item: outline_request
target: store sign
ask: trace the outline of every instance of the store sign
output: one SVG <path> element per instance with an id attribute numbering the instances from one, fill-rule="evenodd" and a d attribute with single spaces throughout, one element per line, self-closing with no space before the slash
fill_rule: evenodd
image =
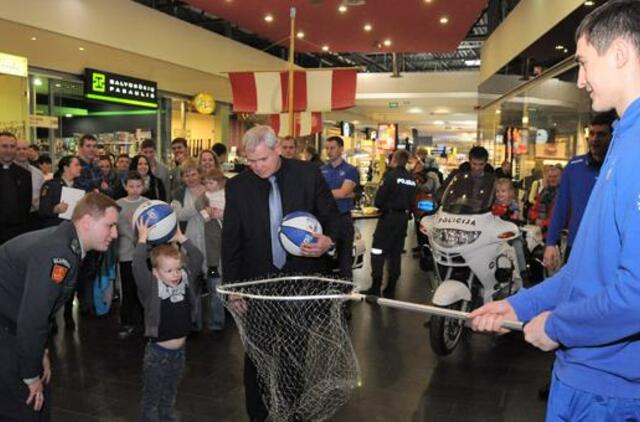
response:
<path id="1" fill-rule="evenodd" d="M 215 111 L 216 105 L 215 101 L 211 95 L 206 93 L 199 93 L 193 98 L 192 103 L 197 112 L 201 114 L 211 114 Z"/>
<path id="2" fill-rule="evenodd" d="M 86 98 L 103 101 L 152 108 L 157 108 L 157 86 L 156 82 L 133 78 L 92 69 L 85 69 L 85 80 L 84 89 Z"/>
<path id="3" fill-rule="evenodd" d="M 34 115 L 30 115 L 29 118 L 30 122 L 30 126 L 35 127 L 55 129 L 58 129 L 59 125 L 58 122 L 59 120 L 57 116 Z"/>
<path id="4" fill-rule="evenodd" d="M 28 77 L 28 63 L 27 58 L 8 54 L 0 53 L 0 74 L 4 74 L 23 77 Z"/>

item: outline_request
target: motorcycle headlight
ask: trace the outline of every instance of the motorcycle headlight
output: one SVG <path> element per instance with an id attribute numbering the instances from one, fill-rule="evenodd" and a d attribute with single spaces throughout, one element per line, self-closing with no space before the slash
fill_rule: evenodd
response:
<path id="1" fill-rule="evenodd" d="M 435 229 L 433 233 L 433 240 L 440 246 L 449 248 L 452 247 L 466 245 L 475 241 L 480 235 L 481 231 L 467 231 L 455 229 Z"/>

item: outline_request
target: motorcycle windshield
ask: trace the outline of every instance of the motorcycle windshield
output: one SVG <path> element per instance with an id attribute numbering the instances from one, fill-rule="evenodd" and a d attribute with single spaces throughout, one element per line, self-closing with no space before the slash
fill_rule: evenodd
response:
<path id="1" fill-rule="evenodd" d="M 493 174 L 485 173 L 484 175 L 474 177 L 468 172 L 463 172 L 454 176 L 448 185 L 442 198 L 441 206 L 444 212 L 455 214 L 482 214 L 490 211 L 494 200 L 494 185 L 495 179 Z"/>

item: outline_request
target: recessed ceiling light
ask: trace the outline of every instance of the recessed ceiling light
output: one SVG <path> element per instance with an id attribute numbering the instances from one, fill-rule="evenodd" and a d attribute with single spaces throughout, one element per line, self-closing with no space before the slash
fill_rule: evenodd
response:
<path id="1" fill-rule="evenodd" d="M 441 120 L 437 120 L 432 123 L 435 125 L 441 126 L 445 125 L 445 122 Z"/>
<path id="2" fill-rule="evenodd" d="M 555 48 L 557 50 L 563 50 L 565 47 L 562 45 L 556 45 Z"/>
<path id="3" fill-rule="evenodd" d="M 590 7 L 595 5 L 595 2 L 590 0 L 588 0 L 584 2 L 584 5 Z"/>
<path id="4" fill-rule="evenodd" d="M 419 114 L 423 112 L 423 110 L 421 108 L 417 107 L 413 107 L 408 110 L 408 113 L 413 114 Z"/>
<path id="5" fill-rule="evenodd" d="M 426 4 L 427 3 L 431 3 L 433 1 L 431 0 L 424 0 Z"/>
<path id="6" fill-rule="evenodd" d="M 42 86 L 43 84 L 42 80 L 39 78 L 34 78 L 33 80 L 33 84 L 36 86 Z"/>
<path id="7" fill-rule="evenodd" d="M 345 13 L 347 10 L 347 6 L 343 5 L 341 5 L 338 7 L 338 11 L 341 13 Z"/>
<path id="8" fill-rule="evenodd" d="M 32 41 L 36 41 L 37 39 L 38 38 L 34 36 L 32 37 L 31 38 Z"/>
<path id="9" fill-rule="evenodd" d="M 449 21 L 448 17 L 444 16 L 442 17 L 441 17 L 439 21 L 440 21 L 441 24 L 447 24 Z"/>
<path id="10" fill-rule="evenodd" d="M 390 39 L 385 39 L 383 43 L 384 45 L 384 46 L 388 47 L 391 46 L 392 42 Z"/>
<path id="11" fill-rule="evenodd" d="M 297 37 L 298 38 L 304 38 L 305 34 L 303 31 L 299 31 L 299 33 L 298 31 L 296 35 Z"/>
<path id="12" fill-rule="evenodd" d="M 329 47 L 328 45 L 324 45 L 323 47 L 322 45 L 322 49 L 324 52 L 328 52 L 329 51 Z"/>
<path id="13" fill-rule="evenodd" d="M 79 47 L 79 49 L 78 47 L 79 51 L 83 51 L 86 49 L 83 47 Z"/>
<path id="14" fill-rule="evenodd" d="M 367 23 L 367 24 L 364 25 L 363 29 L 368 32 L 372 30 L 372 25 Z"/>
<path id="15" fill-rule="evenodd" d="M 494 112 L 497 114 L 501 114 L 501 110 L 499 109 L 498 109 Z"/>
<path id="16" fill-rule="evenodd" d="M 272 22 L 274 18 L 273 17 L 271 14 L 267 14 L 266 16 L 265 14 L 264 20 L 267 22 Z"/>
<path id="17" fill-rule="evenodd" d="M 569 50 L 565 48 L 563 51 L 564 53 L 568 53 Z"/>
<path id="18" fill-rule="evenodd" d="M 55 86 L 55 87 L 60 88 L 62 85 L 60 83 L 56 83 Z"/>

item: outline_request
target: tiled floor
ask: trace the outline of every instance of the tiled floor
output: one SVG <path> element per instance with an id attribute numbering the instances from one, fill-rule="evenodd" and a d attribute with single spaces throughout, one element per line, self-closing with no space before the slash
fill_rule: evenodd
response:
<path id="1" fill-rule="evenodd" d="M 361 369 L 362 386 L 356 390 L 348 403 L 334 415 L 331 421 L 484 421 L 543 421 L 545 404 L 537 400 L 537 389 L 546 382 L 553 357 L 526 346 L 517 333 L 499 338 L 474 334 L 467 334 L 458 349 L 449 357 L 441 358 L 434 355 L 428 343 L 428 329 L 423 326 L 425 319 L 422 315 L 390 309 L 382 309 L 364 303 L 354 304 L 351 324 L 352 338 Z M 117 315 L 101 319 L 81 319 L 75 332 L 66 331 L 60 317 L 60 331 L 55 337 L 53 379 L 53 420 L 67 422 L 102 421 L 133 421 L 138 419 L 141 390 L 141 365 L 144 342 L 141 336 L 122 341 L 117 339 Z M 235 327 L 231 322 L 221 335 L 202 334 L 188 341 L 187 373 L 180 387 L 177 403 L 181 421 L 245 421 L 242 373 L 243 351 Z M 409 249 L 416 243 L 411 234 L 407 242 L 407 252 L 403 257 L 403 273 L 396 299 L 426 303 L 429 296 L 428 275 L 420 270 Z M 358 221 L 368 249 L 375 221 Z M 356 271 L 355 280 L 365 288 L 369 282 L 368 256 L 364 268 Z"/>

